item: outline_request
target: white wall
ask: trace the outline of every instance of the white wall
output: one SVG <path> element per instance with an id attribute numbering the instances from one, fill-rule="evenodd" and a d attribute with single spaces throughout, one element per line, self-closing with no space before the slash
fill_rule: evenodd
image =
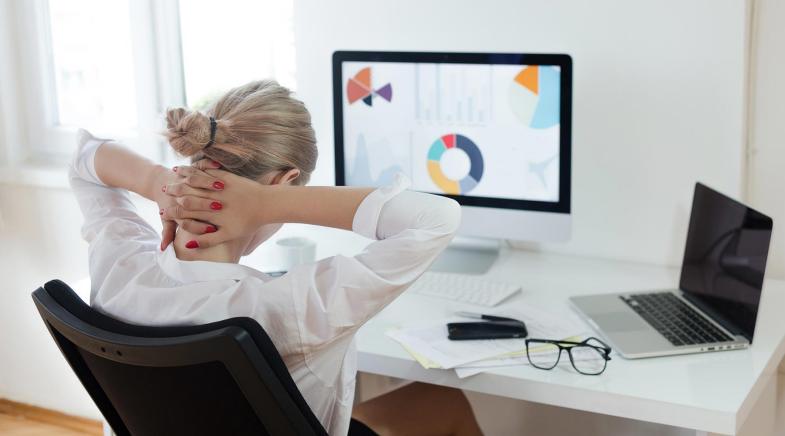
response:
<path id="1" fill-rule="evenodd" d="M 574 56 L 573 212 L 573 239 L 567 244 L 545 244 L 546 250 L 676 265 L 681 259 L 694 181 L 700 180 L 735 197 L 742 189 L 746 3 L 741 0 L 654 0 L 629 2 L 614 0 L 579 1 L 496 0 L 492 2 L 403 0 L 398 2 L 355 0 L 333 2 L 297 1 L 295 12 L 299 94 L 312 111 L 322 160 L 314 180 L 332 182 L 332 130 L 331 53 L 338 49 L 462 51 L 563 52 Z"/>
<path id="2" fill-rule="evenodd" d="M 72 194 L 67 189 L 47 189 L 19 186 L 0 186 L 0 202 L 3 221 L 0 230 L 0 246 L 2 251 L 0 267 L 2 305 L 0 303 L 0 397 L 38 405 L 84 416 L 99 417 L 98 411 L 54 344 L 36 310 L 30 294 L 39 286 L 51 279 L 58 278 L 71 283 L 87 277 L 87 246 L 81 239 L 79 231 L 81 216 Z"/>
<path id="3" fill-rule="evenodd" d="M 754 207 L 775 218 L 774 238 L 767 270 L 768 277 L 785 278 L 785 85 L 782 80 L 785 76 L 785 2 L 776 0 L 757 1 L 756 8 L 757 29 L 753 69 L 754 91 L 752 95 L 751 146 L 748 184 L 749 200 Z"/>

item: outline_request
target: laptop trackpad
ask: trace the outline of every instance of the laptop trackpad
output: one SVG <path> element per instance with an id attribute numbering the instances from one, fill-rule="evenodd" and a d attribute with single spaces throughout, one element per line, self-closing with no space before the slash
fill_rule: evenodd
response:
<path id="1" fill-rule="evenodd" d="M 603 329 L 610 332 L 644 330 L 650 328 L 648 324 L 638 315 L 634 313 L 620 311 L 603 314 L 595 315 L 596 323 Z"/>

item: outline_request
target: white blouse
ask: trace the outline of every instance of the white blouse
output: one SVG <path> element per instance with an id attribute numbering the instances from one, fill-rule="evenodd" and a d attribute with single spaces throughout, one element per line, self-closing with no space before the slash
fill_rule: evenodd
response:
<path id="1" fill-rule="evenodd" d="M 461 208 L 449 198 L 405 190 L 407 182 L 400 178 L 390 186 L 375 190 L 362 201 L 353 219 L 353 231 L 378 241 L 370 243 L 363 252 L 354 257 L 336 256 L 294 268 L 283 276 L 274 278 L 247 266 L 229 263 L 178 260 L 171 245 L 161 253 L 159 234 L 136 211 L 126 190 L 105 186 L 97 176 L 94 166 L 95 151 L 105 142 L 82 130 L 69 181 L 85 218 L 81 236 L 89 243 L 89 262 L 91 281 L 90 304 L 95 308 L 125 322 L 147 325 L 185 325 L 202 324 L 239 316 L 251 317 L 260 323 L 275 344 L 305 400 L 331 435 L 347 434 L 355 390 L 356 357 L 353 339 L 356 330 L 410 286 L 429 266 L 450 241 L 459 225 Z"/>

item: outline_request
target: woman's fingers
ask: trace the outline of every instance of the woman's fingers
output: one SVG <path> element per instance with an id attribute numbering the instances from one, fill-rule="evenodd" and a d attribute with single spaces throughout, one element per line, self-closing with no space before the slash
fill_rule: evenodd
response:
<path id="1" fill-rule="evenodd" d="M 212 169 L 216 169 L 221 168 L 221 164 L 217 162 L 210 159 L 202 159 L 193 163 L 192 162 L 192 167 L 202 170 Z"/>
<path id="2" fill-rule="evenodd" d="M 194 236 L 193 239 L 186 242 L 185 246 L 190 249 L 205 248 L 211 247 L 229 240 L 232 239 L 229 235 L 219 230 L 219 231 L 212 233 L 207 233 L 202 235 Z"/>
<path id="3" fill-rule="evenodd" d="M 162 191 L 168 195 L 176 197 L 184 196 L 188 195 L 193 196 L 209 197 L 214 192 L 203 189 L 194 188 L 184 183 L 174 183 L 162 186 Z"/>
<path id="4" fill-rule="evenodd" d="M 210 222 L 210 218 L 215 218 L 214 211 L 207 211 L 189 210 L 180 204 L 176 204 L 176 205 L 165 208 L 160 211 L 162 219 L 167 220 L 176 220 L 176 221 L 189 219 Z"/>
<path id="5" fill-rule="evenodd" d="M 219 201 L 211 199 L 194 196 L 181 196 L 175 198 L 175 201 L 187 211 L 218 211 L 223 209 L 223 204 Z"/>
<path id="6" fill-rule="evenodd" d="M 184 230 L 190 233 L 197 235 L 205 234 L 209 233 L 213 233 L 217 231 L 217 227 L 209 223 L 202 222 L 197 220 L 185 219 L 178 222 L 179 227 Z"/>
<path id="7" fill-rule="evenodd" d="M 162 241 L 160 247 L 161 251 L 164 251 L 168 245 L 174 241 L 175 233 L 178 224 L 176 222 L 169 220 L 162 220 L 163 227 L 162 232 Z"/>
<path id="8" fill-rule="evenodd" d="M 191 187 L 205 189 L 215 191 L 219 191 L 223 190 L 225 185 L 223 181 L 216 178 L 193 166 L 177 166 L 172 169 L 181 177 L 182 182 Z"/>

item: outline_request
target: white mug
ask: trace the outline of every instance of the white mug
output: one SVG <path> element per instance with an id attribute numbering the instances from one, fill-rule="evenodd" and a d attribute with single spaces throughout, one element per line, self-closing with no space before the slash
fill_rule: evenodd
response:
<path id="1" fill-rule="evenodd" d="M 313 240 L 303 237 L 287 237 L 276 240 L 276 245 L 280 254 L 281 264 L 282 269 L 287 271 L 299 265 L 310 263 L 315 261 L 316 257 L 316 244 Z"/>

